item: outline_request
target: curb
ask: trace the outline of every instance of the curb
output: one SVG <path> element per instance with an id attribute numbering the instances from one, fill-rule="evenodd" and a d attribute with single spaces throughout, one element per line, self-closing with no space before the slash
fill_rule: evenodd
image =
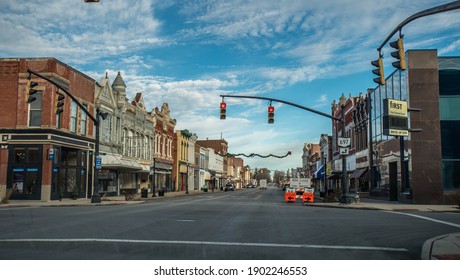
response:
<path id="1" fill-rule="evenodd" d="M 443 235 L 429 239 L 425 241 L 422 247 L 421 254 L 421 260 L 460 260 L 460 233 L 456 234 L 449 234 Z"/>

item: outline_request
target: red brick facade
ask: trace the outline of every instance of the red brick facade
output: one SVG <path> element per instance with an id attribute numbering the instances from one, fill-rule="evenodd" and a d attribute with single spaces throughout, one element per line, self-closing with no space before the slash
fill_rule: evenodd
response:
<path id="1" fill-rule="evenodd" d="M 8 189 L 12 189 L 15 179 L 11 178 L 11 173 L 20 170 L 24 170 L 24 177 L 30 176 L 28 172 L 34 172 L 34 188 L 39 189 L 33 199 L 49 200 L 53 197 L 52 192 L 57 190 L 57 186 L 51 187 L 58 182 L 53 180 L 53 172 L 60 173 L 59 163 L 50 154 L 58 149 L 66 152 L 73 151 L 77 154 L 81 169 L 78 174 L 84 174 L 81 178 L 75 174 L 71 176 L 80 178 L 74 180 L 81 182 L 79 195 L 83 196 L 87 194 L 92 184 L 90 177 L 92 165 L 89 160 L 89 151 L 94 149 L 93 130 L 94 125 L 88 116 L 86 120 L 86 129 L 82 129 L 82 115 L 79 108 L 76 115 L 76 133 L 70 133 L 70 113 L 72 100 L 68 95 L 64 100 L 64 112 L 60 114 L 61 122 L 61 128 L 56 128 L 56 102 L 58 87 L 47 81 L 34 75 L 30 75 L 27 71 L 29 69 L 51 80 L 68 91 L 81 103 L 87 106 L 88 112 L 94 112 L 94 97 L 95 81 L 89 77 L 61 62 L 53 58 L 20 58 L 0 59 L 0 103 L 4 109 L 0 111 L 0 141 L 1 146 L 0 155 L 0 198 L 5 197 Z M 30 111 L 31 105 L 27 102 L 28 96 L 29 75 L 31 80 L 38 83 L 37 89 L 41 91 L 41 120 L 38 125 L 29 126 Z M 34 164 L 28 166 L 27 164 L 19 165 L 13 156 L 17 156 L 15 149 L 28 149 L 34 147 L 41 154 Z"/>

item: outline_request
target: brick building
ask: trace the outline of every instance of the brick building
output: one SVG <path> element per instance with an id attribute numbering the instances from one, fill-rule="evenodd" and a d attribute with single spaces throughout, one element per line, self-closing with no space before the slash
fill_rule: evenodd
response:
<path id="1" fill-rule="evenodd" d="M 95 145 L 93 134 L 93 124 L 85 112 L 77 105 L 76 100 L 85 107 L 88 112 L 94 112 L 95 81 L 77 70 L 53 58 L 5 58 L 0 60 L 0 103 L 4 109 L 0 111 L 0 198 L 7 196 L 11 199 L 51 200 L 63 197 L 90 197 L 92 193 L 93 158 L 90 152 L 94 151 Z M 73 100 L 53 84 L 35 75 L 29 75 L 28 68 L 52 81 L 72 94 L 76 98 Z M 29 103 L 29 84 L 30 80 L 39 84 L 33 88 L 38 91 L 32 96 L 36 99 Z M 65 95 L 62 113 L 57 113 L 56 107 L 57 99 L 60 94 Z"/>

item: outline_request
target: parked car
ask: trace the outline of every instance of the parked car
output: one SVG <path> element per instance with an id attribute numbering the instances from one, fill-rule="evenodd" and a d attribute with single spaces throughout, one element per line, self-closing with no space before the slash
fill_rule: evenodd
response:
<path id="1" fill-rule="evenodd" d="M 234 185 L 230 183 L 228 184 L 226 184 L 224 191 L 234 191 Z"/>

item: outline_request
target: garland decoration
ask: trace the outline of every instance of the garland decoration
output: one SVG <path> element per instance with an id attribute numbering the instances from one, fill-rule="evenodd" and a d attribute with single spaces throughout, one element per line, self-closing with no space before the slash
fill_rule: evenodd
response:
<path id="1" fill-rule="evenodd" d="M 291 151 L 288 151 L 286 155 L 282 155 L 282 156 L 270 154 L 268 155 L 262 155 L 254 153 L 247 155 L 243 153 L 235 154 L 228 153 L 224 154 L 222 154 L 216 151 L 215 153 L 218 155 L 222 156 L 231 157 L 238 157 L 242 156 L 251 158 L 256 157 L 266 158 L 271 157 L 280 158 L 284 158 L 292 154 Z"/>

